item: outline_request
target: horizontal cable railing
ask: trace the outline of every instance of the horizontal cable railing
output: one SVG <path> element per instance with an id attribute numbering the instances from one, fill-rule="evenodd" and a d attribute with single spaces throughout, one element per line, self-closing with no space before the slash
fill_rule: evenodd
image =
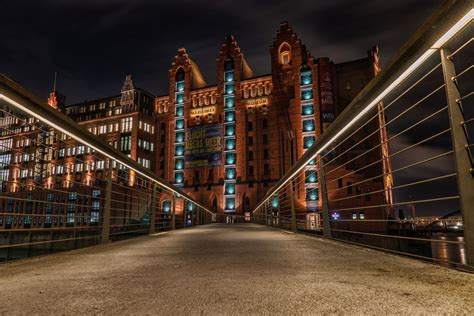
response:
<path id="1" fill-rule="evenodd" d="M 121 147 L 121 151 L 111 146 L 55 109 L 42 102 L 5 76 L 0 75 L 0 262 L 114 241 L 161 231 L 210 223 L 214 217 L 212 212 L 175 187 L 165 182 L 148 169 L 127 157 L 131 146 L 129 126 L 122 126 L 115 136 Z"/>
<path id="2" fill-rule="evenodd" d="M 473 10 L 469 1 L 450 1 L 437 11 L 412 37 L 383 71 L 370 82 L 316 141 L 257 205 L 252 214 L 252 220 L 257 223 L 314 234 L 351 243 L 454 265 L 474 266 L 474 196 L 472 140 L 474 136 L 473 112 L 474 69 Z"/>

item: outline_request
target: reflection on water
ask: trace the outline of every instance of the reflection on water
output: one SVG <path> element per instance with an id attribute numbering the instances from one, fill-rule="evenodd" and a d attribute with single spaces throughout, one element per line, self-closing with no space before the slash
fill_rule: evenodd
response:
<path id="1" fill-rule="evenodd" d="M 459 263 L 463 264 L 467 264 L 466 253 L 464 243 L 464 237 L 460 236 L 435 236 L 431 239 L 439 240 L 441 241 L 431 242 L 431 249 L 432 257 L 439 260 Z M 441 242 L 442 241 L 454 241 L 459 242 L 458 244 Z"/>

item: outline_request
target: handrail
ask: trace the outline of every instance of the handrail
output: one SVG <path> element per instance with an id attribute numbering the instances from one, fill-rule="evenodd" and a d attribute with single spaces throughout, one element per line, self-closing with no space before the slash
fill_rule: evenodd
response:
<path id="1" fill-rule="evenodd" d="M 412 36 L 399 50 L 381 73 L 374 78 L 352 101 L 320 137 L 267 193 L 251 213 L 254 213 L 296 175 L 306 167 L 311 160 L 315 159 L 318 155 L 356 123 L 361 122 L 370 115 L 370 111 L 390 92 L 394 89 L 416 70 L 434 53 L 438 50 L 474 18 L 474 10 L 471 0 L 449 0 L 434 13 Z"/>
<path id="2" fill-rule="evenodd" d="M 162 188 L 180 196 L 189 201 L 210 214 L 215 213 L 196 201 L 178 188 L 171 185 L 151 171 L 146 169 L 135 161 L 132 160 L 118 150 L 110 146 L 101 139 L 96 137 L 88 131 L 85 127 L 78 124 L 67 116 L 57 111 L 52 111 L 50 106 L 46 104 L 36 96 L 0 72 L 0 99 L 5 101 L 18 109 L 48 125 L 53 127 L 85 145 L 89 146 L 98 152 L 136 172 Z"/>

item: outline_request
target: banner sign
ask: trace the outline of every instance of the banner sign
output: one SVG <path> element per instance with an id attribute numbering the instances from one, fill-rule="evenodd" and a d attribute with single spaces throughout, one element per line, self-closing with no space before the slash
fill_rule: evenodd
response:
<path id="1" fill-rule="evenodd" d="M 185 168 L 189 168 L 208 167 L 220 165 L 222 164 L 222 125 L 214 125 L 210 126 L 203 126 L 186 129 L 185 146 Z"/>
<path id="2" fill-rule="evenodd" d="M 332 77 L 329 63 L 323 62 L 319 65 L 320 73 L 320 104 L 322 123 L 323 131 L 325 131 L 334 120 L 335 118 L 334 104 L 333 89 Z"/>

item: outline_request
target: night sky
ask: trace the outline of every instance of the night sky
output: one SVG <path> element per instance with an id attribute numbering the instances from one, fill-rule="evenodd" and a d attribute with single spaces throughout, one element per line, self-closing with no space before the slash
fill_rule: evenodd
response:
<path id="1" fill-rule="evenodd" d="M 257 75 L 270 73 L 269 47 L 281 21 L 288 21 L 315 57 L 326 56 L 337 62 L 365 57 L 368 49 L 375 44 L 379 45 L 383 65 L 408 38 L 443 1 L 439 0 L 360 1 L 338 0 L 317 1 L 313 0 L 297 0 L 282 2 L 264 0 L 254 1 L 222 1 L 80 0 L 26 0 L 10 1 L 2 0 L 0 14 L 0 72 L 9 76 L 45 100 L 53 85 L 54 71 L 58 72 L 58 90 L 67 96 L 67 104 L 118 94 L 125 75 L 131 72 L 138 86 L 158 95 L 168 93 L 167 75 L 171 60 L 179 47 L 185 47 L 193 60 L 198 63 L 208 83 L 215 83 L 215 59 L 226 34 L 233 34 L 239 43 L 250 65 Z"/>

